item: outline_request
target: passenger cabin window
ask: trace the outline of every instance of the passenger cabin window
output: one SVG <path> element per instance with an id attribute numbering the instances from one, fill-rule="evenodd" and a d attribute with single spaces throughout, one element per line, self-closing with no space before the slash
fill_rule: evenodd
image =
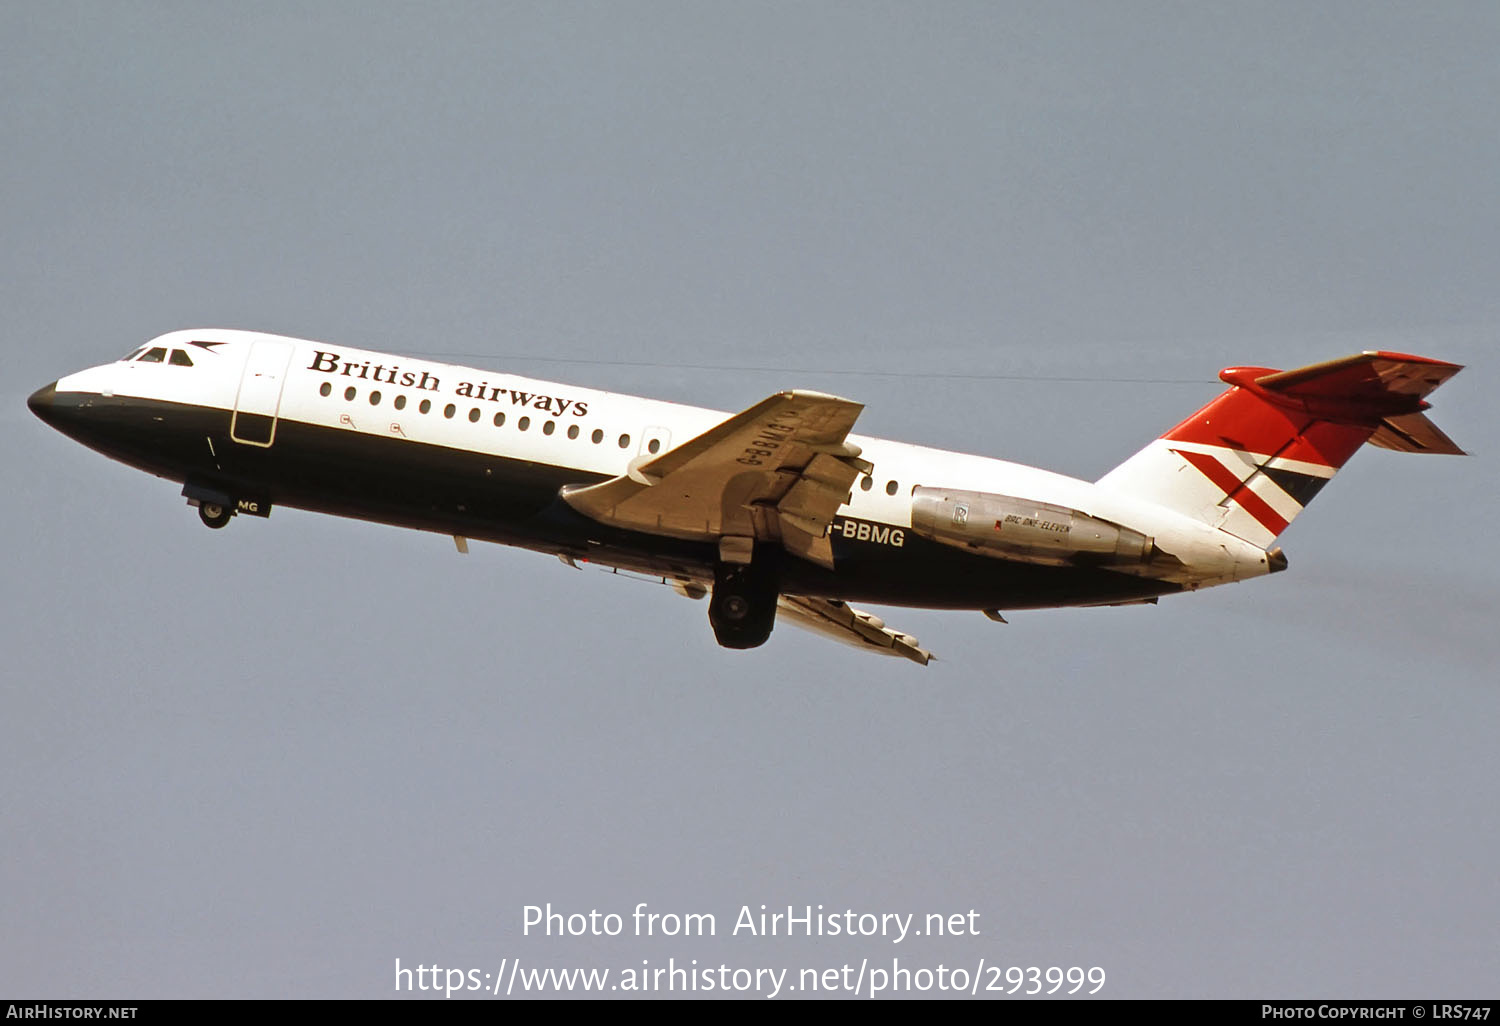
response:
<path id="1" fill-rule="evenodd" d="M 192 367 L 194 363 L 185 351 L 173 348 L 170 352 L 170 357 L 169 361 L 171 365 Z"/>
<path id="2" fill-rule="evenodd" d="M 164 347 L 155 347 L 150 349 L 143 355 L 139 359 L 140 362 L 162 363 L 166 357 L 167 351 Z"/>

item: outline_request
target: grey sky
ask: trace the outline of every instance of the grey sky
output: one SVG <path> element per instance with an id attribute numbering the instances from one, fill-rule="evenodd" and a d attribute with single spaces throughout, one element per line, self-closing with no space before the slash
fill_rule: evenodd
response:
<path id="1" fill-rule="evenodd" d="M 900 957 L 903 965 L 1102 965 L 1113 996 L 1493 996 L 1497 982 L 1497 751 L 1494 341 L 1500 329 L 1500 7 L 1474 4 L 11 4 L 0 7 L 0 305 L 5 311 L 1 526 L 8 543 L 0 753 L 0 994 L 35 996 L 387 996 L 395 961 L 490 970 L 506 957 L 562 967 L 681 963 L 817 968 Z M 701 602 L 526 554 L 296 512 L 206 532 L 170 485 L 87 452 L 28 415 L 26 393 L 165 331 L 193 325 L 259 329 L 377 349 L 467 355 L 462 361 L 736 411 L 783 387 L 823 388 L 867 403 L 859 430 L 1098 476 L 1214 394 L 1220 366 L 1302 364 L 1375 347 L 1412 351 L 1470 365 L 1435 397 L 1435 420 L 1475 455 L 1463 460 L 1362 452 L 1283 538 L 1291 572 L 1145 608 L 1020 613 L 1004 628 L 974 614 L 881 610 L 940 656 L 931 670 L 862 656 L 786 626 L 749 654 L 716 649 Z M 728 937 L 741 904 L 980 914 L 981 937 L 889 941 Z M 521 937 L 521 906 L 549 902 L 564 910 L 713 912 L 720 936 L 693 941 Z"/>

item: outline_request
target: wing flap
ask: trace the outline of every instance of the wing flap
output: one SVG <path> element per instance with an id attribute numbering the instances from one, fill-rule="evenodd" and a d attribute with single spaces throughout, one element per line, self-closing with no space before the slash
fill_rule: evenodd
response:
<path id="1" fill-rule="evenodd" d="M 926 666 L 934 657 L 932 653 L 922 648 L 915 637 L 887 627 L 878 616 L 850 607 L 841 600 L 782 595 L 777 603 L 781 611 L 789 616 L 788 622 L 857 648 L 877 654 L 902 657 Z"/>
<path id="2" fill-rule="evenodd" d="M 851 487 L 858 474 L 857 469 L 839 463 L 842 472 L 836 476 L 813 477 L 804 472 L 778 502 L 777 509 L 785 517 L 797 517 L 819 523 L 820 527 L 826 528 L 838 506 L 849 501 Z M 817 456 L 814 461 L 826 460 L 831 463 L 838 463 L 829 457 Z M 830 498 L 835 498 L 839 501 L 830 508 Z"/>

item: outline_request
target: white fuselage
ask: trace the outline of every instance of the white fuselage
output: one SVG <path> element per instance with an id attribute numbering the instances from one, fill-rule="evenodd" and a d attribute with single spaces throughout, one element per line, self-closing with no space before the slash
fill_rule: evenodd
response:
<path id="1" fill-rule="evenodd" d="M 224 467 L 226 456 L 257 449 L 263 467 L 314 428 L 326 439 L 334 435 L 505 461 L 507 467 L 547 468 L 552 478 L 597 481 L 627 474 L 637 463 L 697 437 L 727 419 L 723 412 L 491 371 L 251 332 L 220 330 L 190 330 L 162 335 L 143 350 L 164 349 L 167 359 L 117 361 L 64 377 L 54 386 L 59 400 L 125 403 L 132 400 L 214 412 L 230 423 L 225 438 L 205 431 L 202 467 Z M 851 490 L 831 530 L 857 542 L 860 523 L 883 526 L 884 544 L 910 538 L 913 489 L 921 485 L 1020 497 L 1075 510 L 1143 533 L 1174 558 L 1171 563 L 1113 571 L 1189 589 L 1261 575 L 1269 571 L 1267 552 L 1232 535 L 1121 490 L 1006 461 L 853 434 L 848 437 L 872 467 Z M 165 476 L 191 481 L 195 470 L 137 459 L 80 435 L 89 444 Z M 976 573 L 1004 561 L 975 554 Z M 337 511 L 354 513 L 358 495 Z"/>

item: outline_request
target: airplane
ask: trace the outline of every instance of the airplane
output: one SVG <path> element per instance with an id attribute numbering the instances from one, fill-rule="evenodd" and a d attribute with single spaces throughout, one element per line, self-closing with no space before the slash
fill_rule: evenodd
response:
<path id="1" fill-rule="evenodd" d="M 332 344 L 239 330 L 195 329 L 163 334 L 116 361 L 68 375 L 29 396 L 29 409 L 62 433 L 114 459 L 175 482 L 209 528 L 285 506 L 451 535 L 460 553 L 476 538 L 659 579 L 691 599 L 709 597 L 708 617 L 719 645 L 748 650 L 766 642 L 778 617 L 865 650 L 927 664 L 933 655 L 916 640 L 850 602 L 982 611 L 998 622 L 1011 610 L 1156 603 L 1159 597 L 1276 573 L 1288 567 L 1276 538 L 1362 444 L 1415 453 L 1463 454 L 1426 416 L 1426 396 L 1462 368 L 1449 362 L 1392 352 L 1368 352 L 1296 369 L 1229 367 L 1219 374 L 1228 389 L 1093 483 L 1008 461 L 852 434 L 863 404 L 813 390 L 782 390 L 735 414 Z"/>

